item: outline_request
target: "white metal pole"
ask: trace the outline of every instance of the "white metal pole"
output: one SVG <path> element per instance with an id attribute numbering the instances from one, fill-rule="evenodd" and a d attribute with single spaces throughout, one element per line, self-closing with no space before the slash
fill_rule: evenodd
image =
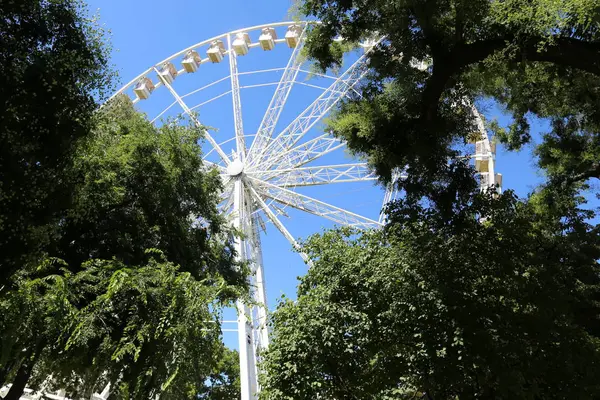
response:
<path id="1" fill-rule="evenodd" d="M 268 313 L 264 273 L 260 235 L 256 221 L 253 221 L 253 244 L 252 248 L 253 252 L 252 257 L 256 267 L 255 270 L 255 283 L 256 287 L 255 294 L 255 299 L 258 304 L 257 308 L 258 320 L 258 327 L 259 349 L 266 349 L 269 344 L 267 324 Z"/>
<path id="2" fill-rule="evenodd" d="M 239 300 L 236 303 L 238 316 L 237 320 L 238 328 L 238 338 L 240 362 L 240 374 L 241 400 L 253 400 L 257 399 L 257 382 L 255 362 L 254 344 L 254 340 L 252 328 L 252 315 L 248 306 L 243 301 Z M 244 206 L 244 191 L 241 177 L 236 177 L 234 184 L 234 212 L 233 224 L 238 230 L 245 231 L 246 218 Z M 235 247 L 240 261 L 246 261 L 247 259 L 245 239 L 240 238 L 236 239 Z"/>

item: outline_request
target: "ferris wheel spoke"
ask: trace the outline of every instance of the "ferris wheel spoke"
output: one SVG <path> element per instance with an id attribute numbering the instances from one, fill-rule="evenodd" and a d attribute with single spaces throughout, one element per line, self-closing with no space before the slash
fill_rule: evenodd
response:
<path id="1" fill-rule="evenodd" d="M 232 46 L 231 33 L 227 37 L 230 74 L 232 101 L 233 105 L 234 125 L 236 139 L 237 151 L 239 155 L 244 160 L 246 156 L 246 148 L 244 134 L 241 104 L 239 80 L 237 62 L 237 55 Z"/>
<path id="2" fill-rule="evenodd" d="M 223 189 L 221 193 L 219 194 L 220 200 L 218 208 L 222 214 L 226 216 L 230 216 L 232 212 L 234 199 L 233 192 L 233 184 L 232 180 L 224 180 Z"/>
<path id="3" fill-rule="evenodd" d="M 366 163 L 355 163 L 353 164 L 347 164 L 320 166 L 314 166 L 301 168 L 281 169 L 266 171 L 264 172 L 272 174 L 273 178 L 268 180 L 269 183 L 281 187 L 289 187 L 310 186 L 337 183 L 376 181 L 378 176 L 370 169 Z M 261 170 L 254 173 L 260 176 Z"/>
<path id="4" fill-rule="evenodd" d="M 204 159 L 202 162 L 206 168 L 207 169 L 216 169 L 221 173 L 223 174 L 226 173 L 226 167 L 223 166 L 218 164 Z"/>
<path id="5" fill-rule="evenodd" d="M 379 218 L 379 222 L 383 224 L 386 222 L 387 216 L 384 211 L 385 206 L 390 202 L 396 199 L 398 195 L 398 190 L 397 181 L 401 179 L 406 179 L 407 175 L 399 170 L 394 170 L 392 173 L 392 178 L 391 182 L 387 185 L 382 205 L 382 207 Z"/>
<path id="6" fill-rule="evenodd" d="M 226 154 L 210 134 L 207 129 L 203 126 L 176 91 L 174 89 L 167 81 L 163 81 L 164 86 L 166 87 L 184 111 L 192 120 L 196 126 L 202 130 L 203 135 L 217 152 L 221 158 L 223 162 L 228 165 L 230 162 L 230 160 Z M 160 73 L 155 66 L 154 70 L 160 77 Z"/>
<path id="7" fill-rule="evenodd" d="M 295 250 L 299 252 L 300 255 L 307 264 L 312 267 L 313 266 L 312 262 L 306 253 L 302 252 L 299 244 L 290 233 L 284 225 L 263 199 L 261 195 L 257 191 L 252 183 L 248 187 L 249 191 L 253 198 L 268 218 L 282 234 L 290 243 Z"/>
<path id="8" fill-rule="evenodd" d="M 304 43 L 304 39 L 308 25 L 305 26 L 299 38 L 299 44 L 294 48 L 272 98 L 262 120 L 254 140 L 249 151 L 249 157 L 251 160 L 256 152 L 260 158 L 264 149 L 270 141 L 277 123 L 299 71 L 299 68 L 302 63 L 301 50 Z"/>
<path id="9" fill-rule="evenodd" d="M 330 111 L 332 107 L 354 87 L 367 72 L 367 54 L 365 53 L 336 80 L 310 105 L 293 121 L 271 141 L 253 161 L 250 165 L 254 166 L 258 165 L 258 168 L 267 169 L 268 165 L 272 165 L 279 160 L 277 154 L 283 153 L 290 149 L 320 120 Z"/>
<path id="10" fill-rule="evenodd" d="M 345 146 L 346 145 L 328 133 L 325 133 L 285 152 L 280 155 L 277 164 L 271 163 L 265 166 L 266 168 L 260 171 L 264 171 L 261 175 L 261 179 L 268 180 L 278 175 L 277 171 L 301 167 L 325 155 Z"/>
<path id="11" fill-rule="evenodd" d="M 378 222 L 343 209 L 290 190 L 288 189 L 276 186 L 267 182 L 249 177 L 258 189 L 264 196 L 280 203 L 308 213 L 329 219 L 338 224 L 366 229 L 382 227 L 382 224 Z"/>

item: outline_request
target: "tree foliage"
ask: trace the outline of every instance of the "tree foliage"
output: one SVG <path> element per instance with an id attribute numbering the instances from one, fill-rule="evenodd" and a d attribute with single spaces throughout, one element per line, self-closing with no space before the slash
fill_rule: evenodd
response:
<path id="1" fill-rule="evenodd" d="M 304 0 L 300 11 L 322 22 L 314 25 L 307 41 L 307 52 L 323 70 L 339 64 L 346 50 L 333 39 L 339 35 L 351 44 L 365 39 L 382 38 L 369 54 L 370 72 L 361 83 L 361 95 L 343 101 L 326 127 L 347 142 L 349 149 L 368 160 L 385 182 L 396 168 L 404 170 L 409 177 L 397 183 L 404 196 L 389 207 L 389 220 L 383 232 L 363 232 L 341 229 L 314 236 L 304 245 L 315 265 L 300 282 L 297 301 L 283 300 L 273 316 L 273 342 L 265 358 L 264 399 L 360 398 L 387 399 L 465 399 L 469 398 L 528 399 L 598 398 L 600 389 L 595 379 L 599 365 L 599 228 L 581 195 L 592 178 L 600 178 L 598 87 L 600 75 L 600 7 L 595 0 L 528 1 L 394 0 Z M 534 149 L 548 180 L 526 199 L 519 199 L 512 193 L 478 192 L 474 171 L 463 160 L 471 152 L 466 146 L 477 130 L 471 104 L 490 99 L 512 115 L 507 127 L 490 120 L 485 127 L 510 149 L 517 149 L 531 141 L 530 124 L 535 117 L 548 120 L 550 126 Z"/>
<path id="2" fill-rule="evenodd" d="M 6 279 L 29 262 L 38 263 L 46 245 L 54 238 L 56 224 L 61 214 L 68 206 L 73 185 L 70 179 L 70 167 L 73 161 L 74 150 L 80 140 L 90 135 L 93 113 L 97 107 L 96 101 L 112 88 L 112 75 L 108 66 L 107 49 L 103 42 L 102 31 L 85 16 L 86 9 L 79 0 L 56 1 L 20 0 L 6 0 L 0 7 L 0 119 L 0 291 L 6 283 Z"/>
<path id="3" fill-rule="evenodd" d="M 172 120 L 157 129 L 124 98 L 117 98 L 98 113 L 92 137 L 78 146 L 71 172 L 77 179 L 72 195 L 73 200 L 55 228 L 57 238 L 46 246 L 47 253 L 53 257 L 38 267 L 25 270 L 13 277 L 11 289 L 0 303 L 4 311 L 0 324 L 3 341 L 3 381 L 23 382 L 35 387 L 64 388 L 73 396 L 88 396 L 111 382 L 113 397 L 126 399 L 147 399 L 159 394 L 168 398 L 193 398 L 206 388 L 204 379 L 219 368 L 223 347 L 220 337 L 220 309 L 245 293 L 245 266 L 235 264 L 232 243 L 233 234 L 217 211 L 221 181 L 217 173 L 203 167 L 201 159 L 200 130 L 180 120 Z M 237 391 L 234 380 L 221 383 L 222 390 Z"/>
<path id="4" fill-rule="evenodd" d="M 216 211 L 221 185 L 218 174 L 201 165 L 200 131 L 180 119 L 170 120 L 158 129 L 137 112 L 126 98 L 116 98 L 100 110 L 98 105 L 113 88 L 105 33 L 87 15 L 86 5 L 78 0 L 7 0 L 0 7 L 0 254 L 0 384 L 13 383 L 5 399 L 18 399 L 26 385 L 38 389 L 64 388 L 70 396 L 88 396 L 111 382 L 112 398 L 148 399 L 159 393 L 165 398 L 196 398 L 200 392 L 234 397 L 239 385 L 231 353 L 221 344 L 219 319 L 221 307 L 246 294 L 244 266 L 235 264 L 232 243 L 233 234 Z"/>
<path id="5" fill-rule="evenodd" d="M 456 201 L 452 219 L 435 207 L 400 200 L 390 207 L 390 224 L 383 231 L 359 232 L 349 229 L 335 230 L 311 237 L 304 247 L 315 264 L 301 280 L 296 301 L 283 300 L 273 316 L 273 340 L 265 361 L 264 398 L 273 399 L 367 399 L 454 399 L 458 398 L 533 399 L 597 398 L 600 392 L 596 377 L 600 366 L 598 307 L 600 241 L 597 228 L 585 223 L 587 215 L 574 207 L 566 219 L 546 211 L 541 192 L 528 201 L 520 201 L 509 191 L 498 197 L 473 193 L 464 201 Z"/>
<path id="6" fill-rule="evenodd" d="M 350 149 L 367 157 L 384 179 L 389 179 L 394 168 L 406 168 L 410 178 L 399 184 L 413 192 L 427 187 L 428 183 L 442 172 L 448 159 L 462 154 L 460 147 L 475 131 L 469 103 L 481 98 L 493 98 L 513 117 L 508 127 L 502 128 L 492 123 L 487 127 L 497 133 L 497 138 L 514 149 L 531 140 L 530 125 L 532 116 L 551 120 L 551 128 L 537 148 L 540 166 L 546 169 L 551 181 L 569 184 L 600 177 L 598 132 L 600 128 L 599 97 L 596 89 L 600 82 L 600 7 L 595 0 L 474 1 L 470 0 L 358 0 L 348 1 L 326 0 L 304 0 L 299 8 L 306 14 L 318 18 L 322 23 L 314 26 L 307 42 L 308 52 L 323 70 L 339 62 L 342 54 L 338 44 L 332 44 L 332 39 L 339 35 L 350 42 L 386 36 L 369 55 L 372 72 L 363 83 L 362 97 L 346 101 L 330 123 L 329 129 L 347 141 Z"/>

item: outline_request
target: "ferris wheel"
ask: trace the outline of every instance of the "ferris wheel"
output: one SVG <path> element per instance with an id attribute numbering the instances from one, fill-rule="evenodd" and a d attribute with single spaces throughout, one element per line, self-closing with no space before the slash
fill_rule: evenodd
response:
<path id="1" fill-rule="evenodd" d="M 251 266 L 250 287 L 254 306 L 237 301 L 237 329 L 240 359 L 241 400 L 256 399 L 260 388 L 257 380 L 259 355 L 269 345 L 264 268 L 260 235 L 270 225 L 280 232 L 310 265 L 311 261 L 301 250 L 293 235 L 282 221 L 289 210 L 296 210 L 329 220 L 338 225 L 368 229 L 382 227 L 384 215 L 367 217 L 345 205 L 336 205 L 305 192 L 308 187 L 368 184 L 372 187 L 378 178 L 365 162 L 349 159 L 343 154 L 344 143 L 317 126 L 341 100 L 347 97 L 359 95 L 358 84 L 368 71 L 368 53 L 376 42 L 365 43 L 345 61 L 344 66 L 335 73 L 318 73 L 309 69 L 302 50 L 308 27 L 317 22 L 281 22 L 250 27 L 222 34 L 195 44 L 176 53 L 147 69 L 118 91 L 115 96 L 124 94 L 146 111 L 153 122 L 160 123 L 160 118 L 173 113 L 184 113 L 204 132 L 205 144 L 203 157 L 205 166 L 219 170 L 223 185 L 220 208 L 233 226 L 244 233 L 235 245 L 238 256 Z M 502 177 L 494 172 L 494 146 L 490 143 L 481 122 L 474 156 L 476 169 L 482 174 L 482 184 L 493 185 Z M 233 122 L 231 132 L 216 132 L 206 130 L 204 116 L 215 116 L 204 111 L 212 102 L 228 100 L 232 115 L 222 109 Z M 249 97 L 251 103 L 243 109 L 241 92 L 253 88 L 270 88 L 270 94 L 257 127 L 248 128 L 246 109 L 256 116 L 254 97 Z M 395 197 L 392 185 L 382 198 L 384 204 Z M 303 101 L 292 101 L 291 96 L 299 90 Z M 149 106 L 153 100 L 158 99 L 159 106 Z M 379 202 L 373 209 L 378 213 L 381 208 Z M 225 89 L 219 92 L 216 88 L 224 85 Z M 394 179 L 403 178 L 400 171 Z M 247 61 L 250 68 L 242 68 Z"/>

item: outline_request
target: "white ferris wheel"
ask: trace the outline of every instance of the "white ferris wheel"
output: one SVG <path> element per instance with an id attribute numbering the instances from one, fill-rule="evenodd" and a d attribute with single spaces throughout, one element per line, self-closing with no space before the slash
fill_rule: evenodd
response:
<path id="1" fill-rule="evenodd" d="M 288 209 L 297 210 L 327 219 L 338 225 L 369 229 L 383 226 L 383 214 L 378 219 L 365 217 L 345 206 L 337 206 L 302 192 L 304 188 L 325 185 L 338 185 L 368 182 L 371 187 L 378 178 L 364 162 L 331 156 L 343 152 L 344 144 L 317 126 L 341 100 L 352 94 L 359 94 L 357 86 L 368 70 L 367 54 L 373 44 L 364 44 L 337 74 L 322 74 L 310 71 L 302 51 L 307 29 L 312 22 L 281 22 L 250 27 L 222 34 L 195 44 L 176 53 L 147 69 L 119 90 L 115 95 L 127 94 L 136 105 L 144 106 L 161 95 L 163 104 L 154 108 L 153 122 L 172 112 L 187 114 L 196 125 L 204 130 L 205 143 L 204 164 L 219 171 L 223 182 L 221 209 L 228 217 L 232 225 L 245 234 L 236 244 L 237 255 L 251 266 L 250 287 L 255 306 L 237 302 L 237 329 L 240 359 L 241 400 L 256 399 L 260 388 L 257 380 L 259 353 L 269 345 L 267 318 L 265 280 L 260 238 L 260 232 L 271 224 L 298 250 L 298 244 L 282 220 Z M 494 147 L 487 138 L 481 119 L 477 118 L 481 137 L 476 144 L 475 165 L 482 177 L 482 184 L 493 185 L 502 177 L 494 172 Z M 272 87 L 270 98 L 257 128 L 248 128 L 240 94 L 244 89 Z M 204 129 L 203 108 L 219 99 L 231 99 L 233 126 L 232 132 L 214 132 Z M 301 87 L 310 88 L 313 92 L 303 92 L 304 105 L 288 107 L 291 93 Z M 267 54 L 278 53 L 288 61 L 283 65 L 264 65 L 276 60 Z M 394 189 L 389 188 L 383 197 L 384 204 L 395 196 Z M 261 52 L 262 64 L 250 60 L 250 53 Z M 220 85 L 226 85 L 225 91 L 208 93 Z M 247 61 L 252 64 L 250 70 L 240 68 Z M 309 257 L 299 252 L 305 262 L 310 265 Z M 192 78 L 205 76 L 204 83 Z M 267 76 L 266 80 L 251 78 Z"/>

